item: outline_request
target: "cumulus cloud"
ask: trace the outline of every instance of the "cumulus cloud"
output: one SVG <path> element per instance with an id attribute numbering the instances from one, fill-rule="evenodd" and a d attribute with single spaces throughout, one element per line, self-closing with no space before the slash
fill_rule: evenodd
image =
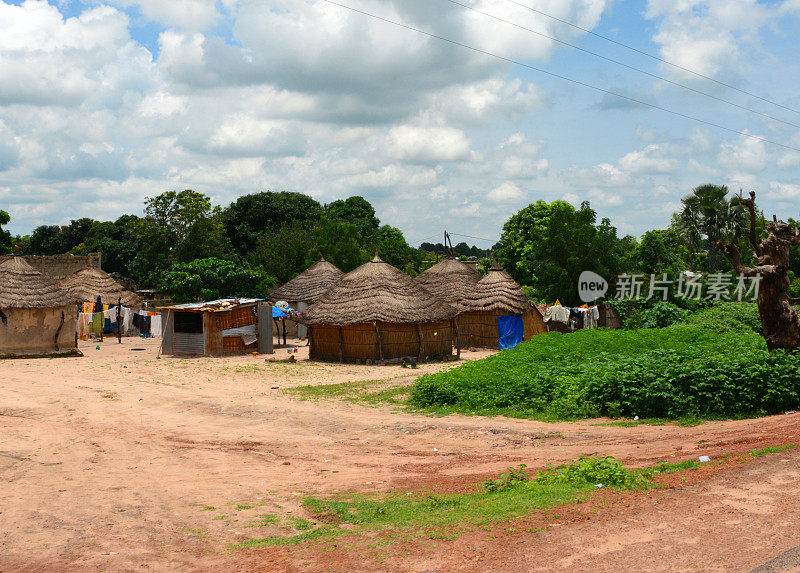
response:
<path id="1" fill-rule="evenodd" d="M 656 144 L 647 146 L 643 151 L 635 151 L 627 154 L 619 160 L 619 165 L 621 169 L 630 173 L 639 174 L 667 173 L 673 170 L 675 165 L 674 159 L 667 154 L 663 146 Z"/>
<path id="2" fill-rule="evenodd" d="M 737 142 L 731 142 L 722 144 L 718 159 L 723 166 L 733 170 L 738 170 L 751 173 L 756 173 L 762 171 L 766 168 L 768 159 L 768 153 L 763 141 L 749 137 L 742 136 Z"/>
<path id="3" fill-rule="evenodd" d="M 783 201 L 795 201 L 800 199 L 800 185 L 795 184 L 775 181 L 771 181 L 770 184 L 770 189 L 766 195 L 767 198 L 771 199 L 775 199 Z"/>
<path id="4" fill-rule="evenodd" d="M 735 2 L 724 0 L 649 0 L 645 16 L 658 21 L 658 29 L 652 40 L 661 45 L 661 56 L 668 61 L 707 76 L 716 77 L 729 75 L 736 70 L 742 45 L 758 42 L 758 30 L 775 15 L 775 10 L 755 0 L 743 0 Z M 697 80 L 697 76 L 667 65 L 666 70 L 687 80 Z"/>
<path id="5" fill-rule="evenodd" d="M 497 203 L 514 203 L 519 202 L 525 198 L 525 193 L 515 184 L 511 182 L 504 182 L 493 189 L 488 193 L 487 198 L 490 202 Z"/>
<path id="6" fill-rule="evenodd" d="M 169 26 L 201 31 L 210 28 L 220 19 L 221 15 L 217 9 L 215 0 L 109 0 L 108 3 L 122 8 L 134 7 L 138 8 L 146 19 Z"/>
<path id="7" fill-rule="evenodd" d="M 417 163 L 435 163 L 465 159 L 469 156 L 470 146 L 469 139 L 463 131 L 457 129 L 442 127 L 420 127 L 409 125 L 403 125 L 392 128 L 388 135 L 389 152 L 397 158 Z"/>

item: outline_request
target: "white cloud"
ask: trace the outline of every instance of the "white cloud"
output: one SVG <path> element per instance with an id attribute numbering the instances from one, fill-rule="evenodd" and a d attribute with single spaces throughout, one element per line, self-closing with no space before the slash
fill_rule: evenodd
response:
<path id="1" fill-rule="evenodd" d="M 619 160 L 619 166 L 624 171 L 636 174 L 668 173 L 674 169 L 675 161 L 665 153 L 665 148 L 657 144 L 647 146 L 644 150 L 628 153 Z"/>
<path id="2" fill-rule="evenodd" d="M 136 6 L 147 19 L 166 25 L 185 29 L 202 31 L 212 27 L 222 15 L 217 11 L 215 0 L 107 0 L 112 4 L 122 8 Z"/>
<path id="3" fill-rule="evenodd" d="M 730 169 L 752 173 L 756 173 L 762 171 L 766 168 L 769 157 L 764 142 L 760 140 L 749 137 L 742 136 L 737 142 L 723 143 L 719 152 L 718 159 L 721 165 Z"/>
<path id="4" fill-rule="evenodd" d="M 393 127 L 388 133 L 388 144 L 389 152 L 396 158 L 418 163 L 432 163 L 452 161 L 465 159 L 469 156 L 470 146 L 469 140 L 463 131 L 451 128 L 439 127 L 420 127 L 408 125 Z"/>
<path id="5" fill-rule="evenodd" d="M 494 188 L 488 193 L 487 198 L 490 202 L 497 203 L 514 203 L 522 201 L 525 197 L 525 193 L 515 184 L 507 181 Z"/>
<path id="6" fill-rule="evenodd" d="M 795 201 L 800 200 L 800 185 L 796 184 L 779 182 L 773 180 L 770 184 L 770 189 L 765 196 L 770 199 L 774 199 L 784 201 Z"/>
<path id="7" fill-rule="evenodd" d="M 645 16 L 658 21 L 658 31 L 653 37 L 654 41 L 662 46 L 661 55 L 665 60 L 707 76 L 718 77 L 740 72 L 740 50 L 747 44 L 758 44 L 758 30 L 776 14 L 775 10 L 755 0 L 739 0 L 732 2 L 725 0 L 649 0 Z M 698 81 L 697 76 L 671 66 L 664 66 L 665 70 L 686 80 Z"/>

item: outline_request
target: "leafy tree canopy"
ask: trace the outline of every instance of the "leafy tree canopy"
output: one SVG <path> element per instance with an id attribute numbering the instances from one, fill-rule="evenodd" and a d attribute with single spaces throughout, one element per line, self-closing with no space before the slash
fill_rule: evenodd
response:
<path id="1" fill-rule="evenodd" d="M 13 239 L 9 231 L 2 229 L 2 225 L 7 225 L 10 221 L 10 216 L 6 211 L 0 210 L 0 254 L 8 254 L 12 252 L 13 248 Z"/>
<path id="2" fill-rule="evenodd" d="M 578 210 L 565 201 L 544 202 L 538 201 L 515 214 L 504 225 L 497 257 L 502 266 L 522 285 L 531 286 L 537 296 L 551 302 L 557 299 L 566 304 L 578 304 L 577 286 L 580 273 L 587 270 L 595 272 L 605 277 L 611 277 L 619 272 L 620 256 L 616 230 L 606 218 L 596 225 L 596 214 L 585 201 Z"/>
<path id="3" fill-rule="evenodd" d="M 245 297 L 264 298 L 270 288 L 275 285 L 274 279 L 261 270 L 255 270 L 246 265 L 215 258 L 207 258 L 176 264 L 164 273 L 161 285 L 162 290 L 169 293 L 174 302 L 186 302 L 200 300 L 209 300 L 226 297 Z"/>
<path id="4" fill-rule="evenodd" d="M 262 234 L 266 232 L 278 232 L 282 227 L 300 225 L 319 220 L 323 213 L 323 208 L 316 200 L 300 193 L 267 191 L 242 196 L 222 211 L 221 220 L 227 235 L 237 253 L 246 256 L 256 251 Z"/>
<path id="5" fill-rule="evenodd" d="M 742 236 L 742 232 L 747 224 L 747 213 L 736 197 L 727 198 L 728 188 L 724 186 L 705 184 L 693 189 L 692 193 L 681 199 L 682 209 L 673 216 L 672 227 L 692 253 L 706 253 L 709 271 L 716 272 L 720 267 L 720 260 L 715 243 L 723 239 L 734 240 Z"/>
<path id="6" fill-rule="evenodd" d="M 367 200 L 360 196 L 352 196 L 344 200 L 337 200 L 325 206 L 326 212 L 331 220 L 335 220 L 354 225 L 362 244 L 367 244 L 374 236 L 380 225 L 380 221 L 376 215 L 374 208 Z"/>
<path id="7" fill-rule="evenodd" d="M 634 252 L 634 261 L 636 270 L 642 273 L 660 275 L 664 273 L 674 275 L 687 268 L 690 254 L 688 249 L 681 242 L 677 232 L 673 229 L 665 230 L 652 230 L 645 233 Z"/>

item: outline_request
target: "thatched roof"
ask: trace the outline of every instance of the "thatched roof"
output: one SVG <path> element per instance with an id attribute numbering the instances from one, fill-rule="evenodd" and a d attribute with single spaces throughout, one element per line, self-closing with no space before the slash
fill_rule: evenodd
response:
<path id="1" fill-rule="evenodd" d="M 440 300 L 453 304 L 458 307 L 461 300 L 472 291 L 482 277 L 473 267 L 455 259 L 446 258 L 423 272 L 414 279 L 417 283 Z"/>
<path id="2" fill-rule="evenodd" d="M 488 273 L 477 283 L 471 293 L 464 297 L 461 302 L 462 308 L 467 311 L 499 311 L 511 314 L 523 314 L 533 308 L 525 294 L 518 283 L 495 263 Z"/>
<path id="3" fill-rule="evenodd" d="M 101 269 L 96 267 L 88 267 L 76 272 L 62 280 L 60 284 L 64 289 L 88 302 L 94 302 L 99 295 L 104 304 L 115 305 L 121 299 L 122 305 L 135 308 L 143 307 L 143 301 L 139 296 L 125 289 L 105 272 Z"/>
<path id="4" fill-rule="evenodd" d="M 78 303 L 78 298 L 63 289 L 53 280 L 36 270 L 21 257 L 17 256 L 3 260 L 0 264 L 0 308 L 56 308 Z"/>
<path id="5" fill-rule="evenodd" d="M 272 291 L 269 297 L 271 301 L 303 302 L 312 303 L 320 299 L 334 283 L 345 275 L 341 270 L 321 257 L 319 261 L 313 264 L 295 278 Z"/>
<path id="6" fill-rule="evenodd" d="M 391 265 L 384 262 L 376 255 L 373 260 L 359 267 L 339 280 L 320 299 L 301 314 L 300 321 L 307 324 L 330 324 L 343 326 L 352 324 L 376 321 L 392 323 L 419 323 L 443 321 L 453 318 L 458 312 L 455 308 L 437 299 L 402 272 Z"/>

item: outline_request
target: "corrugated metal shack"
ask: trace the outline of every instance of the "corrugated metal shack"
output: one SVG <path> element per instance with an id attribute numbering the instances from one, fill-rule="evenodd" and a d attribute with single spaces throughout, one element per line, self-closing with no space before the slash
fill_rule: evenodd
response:
<path id="1" fill-rule="evenodd" d="M 182 304 L 159 308 L 162 314 L 163 334 L 162 353 L 179 356 L 220 356 L 246 354 L 252 352 L 272 354 L 273 350 L 272 327 L 272 304 L 259 299 L 222 299 L 214 301 Z"/>

